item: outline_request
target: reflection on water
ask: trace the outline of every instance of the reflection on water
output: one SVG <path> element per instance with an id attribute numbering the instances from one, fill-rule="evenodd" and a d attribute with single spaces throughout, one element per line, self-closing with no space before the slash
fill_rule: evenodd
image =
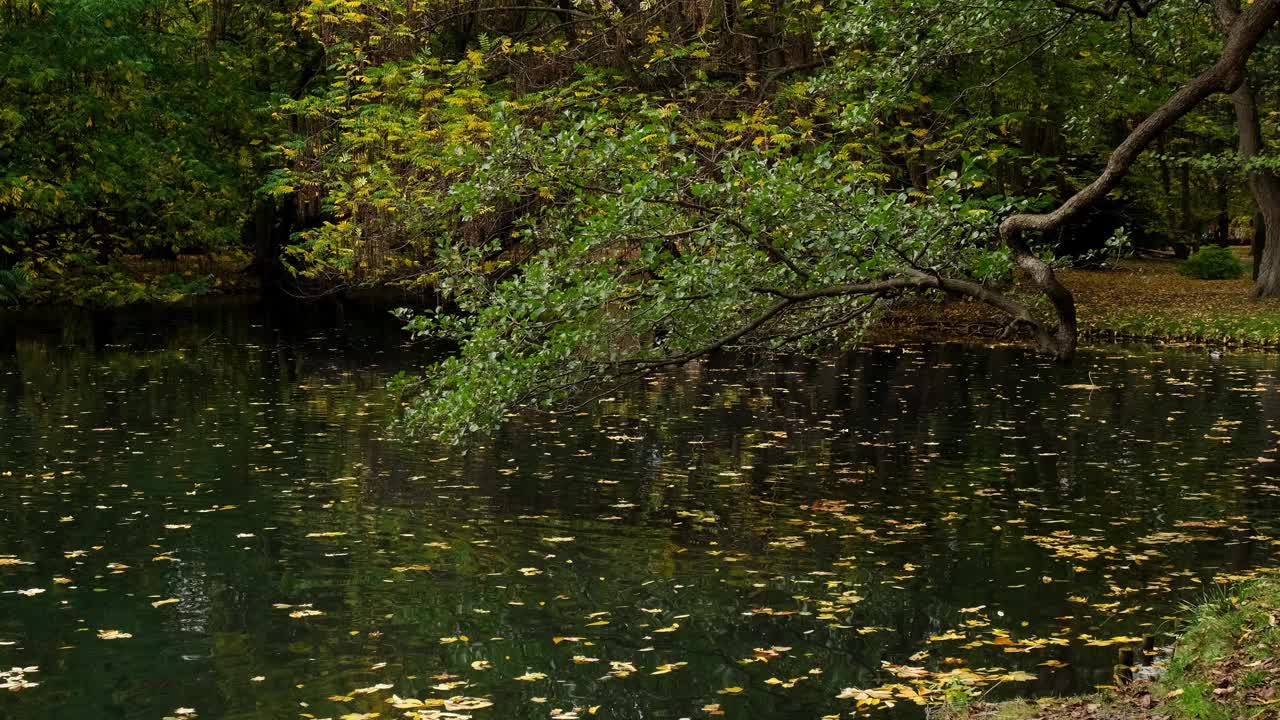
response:
<path id="1" fill-rule="evenodd" d="M 1015 349 L 872 349 L 832 360 L 693 365 L 556 416 L 521 417 L 471 452 L 398 438 L 388 430 L 387 376 L 423 361 L 387 314 L 332 304 L 290 313 L 239 303 L 97 315 L 52 310 L 3 320 L 0 348 L 0 668 L 37 666 L 24 679 L 39 686 L 0 694 L 0 717 L 162 718 L 190 708 L 201 718 L 385 717 L 484 718 L 808 718 L 853 715 L 857 701 L 837 694 L 895 683 L 927 692 L 944 672 L 1007 678 L 994 693 L 1064 693 L 1109 682 L 1117 642 L 1170 632 L 1179 603 L 1196 600 L 1207 586 L 1275 563 L 1279 490 L 1274 478 L 1277 419 L 1276 357 L 1244 354 L 1215 363 L 1197 351 L 1107 350 L 1062 368 Z M 903 698 L 890 714 L 919 715 Z"/>

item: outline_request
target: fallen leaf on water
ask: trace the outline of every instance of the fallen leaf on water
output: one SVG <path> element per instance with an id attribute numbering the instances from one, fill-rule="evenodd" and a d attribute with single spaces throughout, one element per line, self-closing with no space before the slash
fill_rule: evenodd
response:
<path id="1" fill-rule="evenodd" d="M 404 573 L 413 571 L 420 572 L 426 572 L 431 570 L 433 566 L 427 565 L 411 565 L 407 566 L 401 566 L 393 567 L 391 571 L 398 573 Z"/>
<path id="2" fill-rule="evenodd" d="M 455 681 L 453 682 L 441 683 L 431 686 L 433 690 L 444 691 L 448 691 L 462 687 L 466 687 L 470 684 L 465 681 Z"/>

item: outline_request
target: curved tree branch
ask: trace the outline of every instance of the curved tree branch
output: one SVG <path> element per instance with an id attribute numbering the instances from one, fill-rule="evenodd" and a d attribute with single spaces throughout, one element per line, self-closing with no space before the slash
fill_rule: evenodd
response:
<path id="1" fill-rule="evenodd" d="M 699 347 L 669 357 L 623 361 L 624 374 L 635 374 L 671 366 L 682 365 L 736 343 L 789 311 L 825 298 L 867 296 L 873 305 L 877 298 L 906 291 L 935 290 L 980 301 L 1010 317 L 1009 329 L 1027 328 L 1038 348 L 1066 361 L 1074 355 L 1078 335 L 1074 295 L 1057 279 L 1051 266 L 1032 252 L 1024 236 L 1030 232 L 1046 233 L 1060 228 L 1116 188 L 1148 145 L 1211 95 L 1234 92 L 1244 81 L 1246 64 L 1258 43 L 1280 18 L 1280 0 L 1256 0 L 1231 23 L 1221 55 L 1214 64 L 1182 87 L 1141 123 L 1114 149 L 1101 175 L 1049 213 L 1013 215 L 1004 219 L 997 232 L 1020 268 L 1026 272 L 1054 307 L 1058 326 L 1048 327 L 1024 305 L 977 282 L 941 276 L 927 269 L 912 266 L 903 269 L 900 274 L 873 281 L 795 290 L 783 288 L 755 288 L 756 292 L 772 296 L 777 300 L 743 323 Z M 644 198 L 648 201 L 676 206 L 726 221 L 742 234 L 761 243 L 772 260 L 788 267 L 801 282 L 811 276 L 757 232 L 717 209 L 683 198 Z M 1119 0 L 1111 4 L 1115 13 L 1126 5 L 1134 14 L 1149 11 L 1159 0 L 1144 4 Z M 619 191 L 568 182 L 582 188 L 613 195 Z M 1057 3 L 1072 8 L 1076 3 Z"/>
<path id="2" fill-rule="evenodd" d="M 1181 88 L 1133 130 L 1113 152 L 1103 172 L 1091 183 L 1049 213 L 1012 215 L 1001 222 L 999 234 L 1012 253 L 1015 261 L 1032 279 L 1053 305 L 1059 325 L 1049 336 L 1038 339 L 1043 349 L 1063 360 L 1074 356 L 1077 339 L 1077 322 L 1073 295 L 1056 277 L 1051 267 L 1031 252 L 1024 237 L 1027 232 L 1049 232 L 1060 228 L 1084 210 L 1110 193 L 1128 173 L 1139 156 L 1152 141 L 1207 98 L 1218 93 L 1231 93 L 1242 84 L 1248 59 L 1262 38 L 1280 18 L 1280 0 L 1257 0 L 1240 14 L 1230 28 L 1221 54 L 1217 62 Z"/>

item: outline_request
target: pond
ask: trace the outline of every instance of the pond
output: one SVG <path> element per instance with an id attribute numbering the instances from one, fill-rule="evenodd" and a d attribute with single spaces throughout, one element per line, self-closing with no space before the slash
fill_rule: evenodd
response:
<path id="1" fill-rule="evenodd" d="M 173 309 L 97 313 L 57 310 L 7 317 L 0 328 L 0 680 L 0 717 L 18 720 L 58 718 L 493 718 L 786 718 L 923 716 L 913 696 L 968 686 L 991 697 L 1077 692 L 1110 682 L 1117 650 L 1153 635 L 1166 645 L 1183 604 L 1201 601 L 1215 586 L 1277 563 L 1279 514 L 1277 357 L 1243 354 L 1212 360 L 1202 349 L 1088 349 L 1068 368 L 1014 348 L 869 348 L 833 358 L 699 363 L 599 397 L 560 415 L 521 416 L 469 451 L 396 436 L 384 387 L 389 375 L 425 361 L 385 312 L 335 303 L 291 311 L 226 301 Z"/>

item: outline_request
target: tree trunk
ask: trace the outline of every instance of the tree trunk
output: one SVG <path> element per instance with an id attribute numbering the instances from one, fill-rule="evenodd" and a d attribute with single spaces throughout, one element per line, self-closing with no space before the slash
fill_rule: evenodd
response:
<path id="1" fill-rule="evenodd" d="M 1248 173 L 1249 185 L 1262 221 L 1262 246 L 1260 256 L 1255 262 L 1255 282 L 1252 294 L 1254 298 L 1273 297 L 1280 296 L 1280 178 L 1271 172 L 1256 170 Z M 1245 82 L 1232 94 L 1232 103 L 1235 111 L 1240 139 L 1240 155 L 1246 163 L 1262 151 L 1263 143 L 1256 101 L 1249 83 Z"/>
<path id="2" fill-rule="evenodd" d="M 1280 296 L 1280 177 L 1269 171 L 1255 170 L 1248 173 L 1249 186 L 1263 221 L 1264 230 L 1261 257 L 1255 263 L 1255 282 L 1251 297 L 1259 298 Z M 1263 140 L 1256 99 L 1246 78 L 1236 87 L 1231 96 L 1239 138 L 1239 152 L 1246 164 L 1263 151 Z M 1220 22 L 1229 35 L 1235 31 L 1235 26 L 1242 16 L 1238 0 L 1218 0 L 1215 5 Z"/>
<path id="3" fill-rule="evenodd" d="M 1226 174 L 1219 176 L 1217 193 L 1218 207 L 1215 235 L 1215 241 L 1218 246 L 1225 247 L 1230 246 L 1230 216 L 1229 211 L 1230 191 Z"/>
<path id="4" fill-rule="evenodd" d="M 1273 189 L 1265 192 L 1267 205 L 1259 202 L 1261 208 L 1262 230 L 1255 233 L 1261 236 L 1261 256 L 1257 264 L 1255 282 L 1252 294 L 1253 298 L 1275 297 L 1280 296 L 1280 182 L 1276 182 L 1275 176 L 1271 176 Z M 1258 197 L 1257 190 L 1254 197 Z"/>
<path id="5" fill-rule="evenodd" d="M 265 294 L 274 294 L 281 290 L 285 273 L 281 257 L 283 248 L 282 235 L 287 238 L 291 223 L 284 218 L 280 210 L 281 205 L 291 207 L 292 197 L 283 204 L 272 198 L 261 198 L 256 203 L 249 227 L 254 246 L 254 267 L 257 273 L 261 291 Z"/>
<path id="6" fill-rule="evenodd" d="M 1189 165 L 1184 161 L 1180 166 L 1181 214 L 1181 233 L 1183 240 L 1182 244 L 1184 249 L 1179 252 L 1179 257 L 1185 257 L 1197 249 L 1198 237 L 1194 225 L 1192 213 L 1190 177 Z"/>
<path id="7" fill-rule="evenodd" d="M 1159 154 L 1160 175 L 1161 185 L 1163 196 L 1163 204 L 1166 209 L 1171 206 L 1172 190 L 1172 184 L 1170 168 L 1167 153 L 1165 136 L 1162 134 L 1157 140 L 1157 150 Z M 1171 217 L 1167 215 L 1164 218 L 1167 228 L 1172 228 L 1174 224 Z"/>
<path id="8" fill-rule="evenodd" d="M 1139 124 L 1112 153 L 1103 172 L 1091 183 L 1049 213 L 1012 215 L 1001 221 L 999 233 L 1017 265 L 1028 274 L 1052 305 L 1058 320 L 1057 328 L 1047 328 L 1035 323 L 1032 328 L 1037 345 L 1063 360 L 1073 358 L 1078 337 L 1076 311 L 1073 294 L 1056 277 L 1052 269 L 1031 250 L 1025 236 L 1029 233 L 1047 233 L 1055 231 L 1103 198 L 1118 186 L 1141 154 L 1153 141 L 1206 99 L 1218 93 L 1236 93 L 1243 84 L 1248 61 L 1257 45 L 1280 18 L 1280 0 L 1255 0 L 1246 10 L 1236 12 L 1231 23 L 1226 25 L 1227 34 L 1222 53 L 1214 65 L 1183 86 Z M 1280 254 L 1280 241 L 1271 242 L 1269 237 L 1266 253 Z M 1277 259 L 1275 278 L 1280 287 L 1280 263 Z M 1268 227 L 1273 225 L 1269 214 Z"/>
<path id="9" fill-rule="evenodd" d="M 1254 217 L 1253 224 L 1253 232 L 1251 246 L 1251 256 L 1253 263 L 1252 279 L 1256 282 L 1261 264 L 1261 258 L 1265 244 L 1266 225 L 1264 216 L 1261 212 L 1257 212 Z"/>

